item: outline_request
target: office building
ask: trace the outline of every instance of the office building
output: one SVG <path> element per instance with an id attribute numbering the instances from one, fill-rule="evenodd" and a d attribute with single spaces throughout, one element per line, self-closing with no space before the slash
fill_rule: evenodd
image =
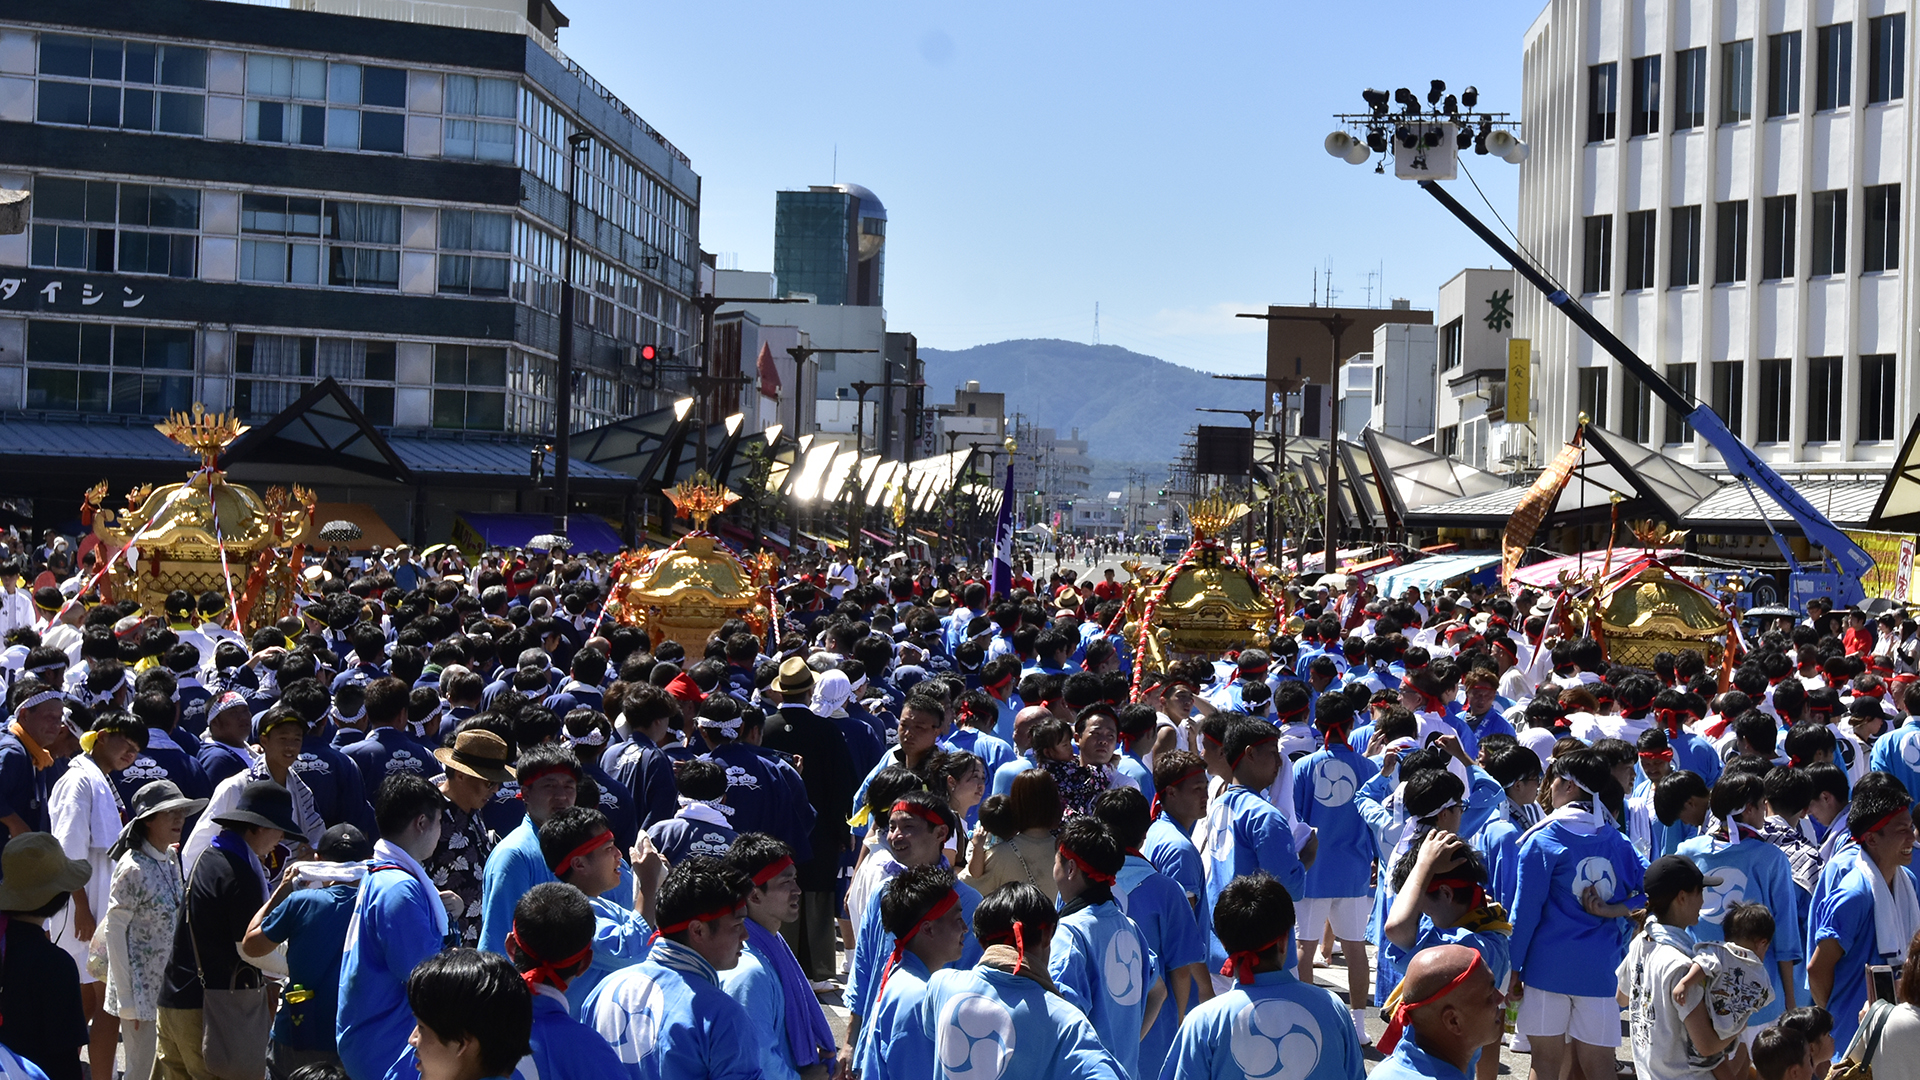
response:
<path id="1" fill-rule="evenodd" d="M 836 184 L 776 193 L 774 274 L 788 295 L 811 295 L 819 304 L 882 307 L 884 288 L 884 250 L 887 220 L 885 207 L 871 191 L 858 185 Z"/>
<path id="2" fill-rule="evenodd" d="M 1531 433 L 1527 425 L 1507 422 L 1509 344 L 1512 339 L 1515 276 L 1510 269 L 1464 269 L 1440 287 L 1436 313 L 1438 334 L 1436 382 L 1434 388 L 1434 449 L 1482 470 L 1507 471 L 1530 459 Z"/>
<path id="3" fill-rule="evenodd" d="M 1289 408 L 1299 408 L 1296 435 L 1321 438 L 1331 425 L 1334 403 L 1344 392 L 1334 383 L 1334 367 L 1371 348 L 1376 327 L 1390 323 L 1432 324 L 1433 312 L 1413 309 L 1407 300 L 1395 298 L 1387 308 L 1271 305 L 1267 310 L 1267 375 L 1269 395 L 1284 394 L 1290 396 Z"/>
<path id="4" fill-rule="evenodd" d="M 1522 118 L 1532 153 L 1520 171 L 1519 239 L 1544 268 L 1673 385 L 1714 410 L 1781 472 L 1872 472 L 1891 460 L 1920 402 L 1907 337 L 1914 322 L 1914 290 L 1903 274 L 1902 193 L 1912 190 L 1910 18 L 1894 4 L 1551 0 L 1525 35 Z M 1696 432 L 1531 289 L 1515 284 L 1515 334 L 1534 343 L 1537 462 L 1570 435 L 1578 414 L 1681 462 L 1715 471 L 1720 459 Z"/>
<path id="5" fill-rule="evenodd" d="M 1340 405 L 1340 435 L 1347 440 L 1358 440 L 1362 430 L 1370 428 L 1406 442 L 1423 442 L 1435 434 L 1434 388 L 1437 334 L 1431 324 L 1382 323 L 1374 328 L 1371 350 L 1354 356 L 1343 366 Z"/>
<path id="6" fill-rule="evenodd" d="M 419 480 L 437 473 L 401 468 L 402 481 L 353 479 L 401 531 L 443 531 L 461 507 L 535 510 L 526 449 L 551 434 L 571 137 L 580 135 L 574 429 L 644 412 L 658 404 L 641 379 L 637 347 L 653 343 L 667 356 L 692 357 L 700 180 L 682 152 L 556 48 L 563 17 L 548 4 L 405 4 L 383 0 L 300 0 L 296 10 L 202 0 L 101 0 L 83 4 L 0 3 L 0 186 L 32 190 L 29 231 L 0 238 L 0 408 L 7 424 L 32 422 L 57 470 L 3 482 L 58 501 L 111 469 L 123 476 L 143 451 L 124 446 L 96 458 L 62 452 L 64 427 L 114 420 L 135 435 L 156 416 L 200 402 L 260 425 L 329 377 L 400 462 L 425 462 L 449 440 L 463 441 L 514 466 L 471 478 L 470 493 Z"/>

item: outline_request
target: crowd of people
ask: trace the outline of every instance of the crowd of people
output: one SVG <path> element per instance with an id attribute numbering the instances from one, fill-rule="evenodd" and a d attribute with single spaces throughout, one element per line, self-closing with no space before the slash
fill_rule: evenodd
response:
<path id="1" fill-rule="evenodd" d="M 1556 596 L 1471 588 L 1382 598 L 1367 585 L 1295 587 L 1263 647 L 1148 666 L 1120 631 L 1127 582 L 1063 569 L 1001 593 L 948 564 L 795 559 L 786 568 L 774 627 L 731 621 L 694 648 L 601 618 L 607 583 L 591 562 L 510 550 L 450 573 L 407 556 L 311 573 L 297 613 L 243 637 L 224 594 L 170 594 L 159 612 L 100 597 L 85 572 L 33 588 L 17 555 L 0 567 L 7 728 L 0 741 L 0 1063 L 8 1076 L 111 1080 L 117 1056 L 132 1080 L 333 1080 L 631 1077 L 635 1080 L 1176 1080 L 1496 1076 L 1504 1045 L 1540 1080 L 1611 1078 L 1623 1053 L 1640 1077 L 1811 1080 L 1848 1056 L 1896 1077 L 1919 1073 L 1920 926 L 1913 869 L 1920 726 L 1908 726 L 1912 663 L 1879 625 L 1819 603 L 1721 666 L 1695 650 L 1656 656 L 1645 670 L 1607 661 L 1601 642 L 1568 631 Z"/>

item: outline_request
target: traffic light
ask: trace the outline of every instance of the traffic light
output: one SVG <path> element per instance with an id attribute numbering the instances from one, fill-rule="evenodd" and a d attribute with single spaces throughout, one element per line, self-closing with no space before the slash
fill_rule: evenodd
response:
<path id="1" fill-rule="evenodd" d="M 642 344 L 638 351 L 638 384 L 641 390 L 652 391 L 658 388 L 657 350 L 653 344 Z"/>
<path id="2" fill-rule="evenodd" d="M 1167 489 L 1161 488 L 1163 489 L 1158 489 L 1158 496 L 1164 499 L 1167 495 Z"/>

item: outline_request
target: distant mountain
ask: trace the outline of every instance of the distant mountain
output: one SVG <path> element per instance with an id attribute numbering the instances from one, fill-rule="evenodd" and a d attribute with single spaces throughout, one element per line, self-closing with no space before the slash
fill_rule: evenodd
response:
<path id="1" fill-rule="evenodd" d="M 953 388 L 976 378 L 985 392 L 1005 392 L 1008 413 L 1023 413 L 1040 427 L 1054 427 L 1062 438 L 1076 429 L 1089 444 L 1089 455 L 1102 461 L 1150 464 L 1161 467 L 1178 457 L 1186 431 L 1195 424 L 1230 424 L 1238 422 L 1232 416 L 1195 413 L 1195 407 L 1255 408 L 1260 400 L 1259 384 L 1216 381 L 1206 373 L 1111 345 L 1094 346 L 1057 339 L 1010 340 L 956 351 L 921 348 L 929 402 L 950 401 Z"/>

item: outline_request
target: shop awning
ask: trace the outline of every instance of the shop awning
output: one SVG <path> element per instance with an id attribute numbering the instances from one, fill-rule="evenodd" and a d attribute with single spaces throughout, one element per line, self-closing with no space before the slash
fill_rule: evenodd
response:
<path id="1" fill-rule="evenodd" d="M 1597 550 L 1562 556 L 1519 568 L 1514 574 L 1513 581 L 1517 584 L 1535 588 L 1556 586 L 1563 571 L 1584 576 L 1598 576 L 1607 565 L 1607 549 Z M 1643 550 L 1636 547 L 1615 547 L 1612 566 L 1617 569 L 1643 554 Z M 1683 554 L 1684 548 L 1662 548 L 1646 552 L 1664 560 Z"/>
<path id="2" fill-rule="evenodd" d="M 344 549 L 357 552 L 380 548 L 393 548 L 404 542 L 384 521 L 373 507 L 364 503 L 322 503 L 316 504 L 312 519 L 320 526 L 339 520 L 351 521 L 362 530 L 361 538 L 341 545 Z"/>
<path id="3" fill-rule="evenodd" d="M 1385 570 L 1371 578 L 1383 597 L 1396 597 L 1410 587 L 1430 589 L 1462 577 L 1477 576 L 1498 566 L 1502 556 L 1496 552 L 1472 552 L 1436 556 Z"/>
<path id="4" fill-rule="evenodd" d="M 890 546 L 894 543 L 894 541 L 864 528 L 860 530 L 862 536 L 878 544 Z"/>
<path id="5" fill-rule="evenodd" d="M 462 512 L 457 517 L 453 533 L 454 542 L 471 556 L 490 547 L 524 547 L 533 537 L 553 531 L 553 516 L 545 514 L 488 513 Z M 595 551 L 614 553 L 625 549 L 620 536 L 610 524 L 598 516 L 577 513 L 569 516 L 568 537 L 572 542 L 572 551 L 581 553 Z"/>

